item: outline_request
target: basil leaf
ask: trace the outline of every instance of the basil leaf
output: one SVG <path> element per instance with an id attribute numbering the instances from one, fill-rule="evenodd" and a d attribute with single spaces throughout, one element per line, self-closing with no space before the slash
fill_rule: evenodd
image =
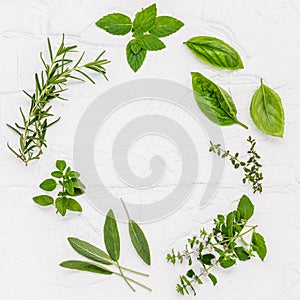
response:
<path id="1" fill-rule="evenodd" d="M 110 258 L 108 254 L 103 251 L 95 246 L 89 243 L 79 239 L 70 237 L 68 240 L 72 248 L 78 253 L 85 257 L 94 261 L 108 265 L 112 265 L 113 263 L 112 259 Z"/>
<path id="2" fill-rule="evenodd" d="M 139 41 L 141 41 L 142 48 L 146 50 L 152 51 L 156 51 L 164 49 L 166 47 L 164 43 L 155 36 L 150 34 L 146 34 L 138 38 Z"/>
<path id="3" fill-rule="evenodd" d="M 152 5 L 148 7 L 137 13 L 133 22 L 133 26 L 134 30 L 140 30 L 144 32 L 148 32 L 154 26 L 156 18 L 157 12 L 156 4 L 152 4 Z"/>
<path id="4" fill-rule="evenodd" d="M 47 179 L 45 180 L 41 183 L 39 187 L 44 190 L 47 191 L 52 191 L 56 188 L 57 184 L 55 180 L 53 179 Z"/>
<path id="5" fill-rule="evenodd" d="M 243 195 L 240 200 L 237 209 L 240 214 L 241 217 L 246 220 L 249 220 L 252 216 L 254 212 L 254 206 L 250 200 L 246 195 Z"/>
<path id="6" fill-rule="evenodd" d="M 53 204 L 54 203 L 54 199 L 50 196 L 46 195 L 41 195 L 33 197 L 33 201 L 38 204 L 42 206 L 48 206 Z"/>
<path id="7" fill-rule="evenodd" d="M 111 34 L 116 35 L 125 35 L 131 31 L 132 25 L 131 19 L 127 16 L 123 14 L 119 13 L 114 13 L 105 16 L 98 20 L 96 23 L 97 26 Z"/>
<path id="8" fill-rule="evenodd" d="M 237 51 L 229 45 L 223 41 L 219 39 L 213 37 L 205 36 L 198 36 L 190 39 L 186 42 L 184 42 L 194 55 L 203 61 L 215 67 L 232 70 L 243 69 L 244 67 L 241 59 Z"/>
<path id="9" fill-rule="evenodd" d="M 146 50 L 142 49 L 137 53 L 136 54 L 132 51 L 131 47 L 131 43 L 130 41 L 127 45 L 126 50 L 127 59 L 128 63 L 133 71 L 135 72 L 139 71 L 138 70 L 142 65 L 146 57 Z"/>
<path id="10" fill-rule="evenodd" d="M 212 282 L 213 284 L 214 287 L 217 283 L 217 279 L 213 274 L 209 273 L 208 276 Z"/>
<path id="11" fill-rule="evenodd" d="M 177 19 L 169 16 L 160 16 L 156 18 L 154 26 L 149 32 L 152 34 L 157 36 L 158 37 L 165 37 L 170 35 L 178 31 L 184 24 L 184 23 Z"/>
<path id="12" fill-rule="evenodd" d="M 247 129 L 248 127 L 237 120 L 236 113 L 237 115 L 237 110 L 235 105 L 230 95 L 220 87 L 205 77 L 201 74 L 197 72 L 192 72 L 192 82 L 194 94 L 195 99 L 200 109 L 209 120 L 218 125 L 223 126 L 229 126 L 234 124 L 238 124 Z"/>
<path id="13" fill-rule="evenodd" d="M 262 261 L 263 261 L 267 253 L 267 249 L 265 241 L 262 235 L 258 234 L 260 233 L 253 232 L 252 239 L 252 246 L 254 251 L 256 251 Z"/>
<path id="14" fill-rule="evenodd" d="M 55 202 L 55 207 L 56 207 L 58 212 L 63 216 L 65 216 L 67 208 L 66 209 L 67 203 L 67 198 L 63 197 L 58 197 Z"/>
<path id="15" fill-rule="evenodd" d="M 66 207 L 68 210 L 76 212 L 82 212 L 82 208 L 80 204 L 75 200 L 71 198 L 67 198 Z"/>
<path id="16" fill-rule="evenodd" d="M 247 251 L 242 247 L 236 247 L 235 246 L 234 251 L 237 256 L 239 260 L 244 261 L 248 260 L 250 259 L 250 255 L 249 255 L 248 251 Z"/>
<path id="17" fill-rule="evenodd" d="M 64 171 L 64 170 L 66 167 L 66 162 L 63 160 L 57 160 L 56 162 L 56 166 L 58 170 L 63 171 Z"/>
<path id="18" fill-rule="evenodd" d="M 111 210 L 107 213 L 104 228 L 104 240 L 107 251 L 112 260 L 117 262 L 120 256 L 120 240 L 119 233 L 116 221 L 114 214 L 112 210 Z"/>
<path id="19" fill-rule="evenodd" d="M 261 79 L 261 84 L 259 89 L 254 94 L 251 102 L 250 111 L 251 117 L 256 126 L 262 131 L 267 134 L 272 136 L 283 137 L 284 131 L 284 111 L 281 100 L 280 96 L 273 90 L 267 86 L 263 84 L 263 82 Z"/>
<path id="20" fill-rule="evenodd" d="M 76 270 L 83 271 L 101 274 L 104 275 L 110 275 L 114 273 L 108 269 L 104 267 L 93 263 L 81 261 L 73 260 L 68 260 L 70 261 L 65 261 L 60 264 L 61 267 Z"/>
<path id="21" fill-rule="evenodd" d="M 131 240 L 132 243 L 135 249 L 144 262 L 149 265 L 151 264 L 151 259 L 149 247 L 147 240 L 142 230 L 139 225 L 132 220 L 130 220 L 129 223 L 129 232 Z"/>

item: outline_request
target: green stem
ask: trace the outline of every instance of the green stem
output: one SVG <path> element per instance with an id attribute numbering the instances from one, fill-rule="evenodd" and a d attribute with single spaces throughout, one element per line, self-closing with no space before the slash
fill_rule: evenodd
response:
<path id="1" fill-rule="evenodd" d="M 120 265 L 118 266 L 123 270 L 139 275 L 147 277 L 149 277 L 149 274 L 143 273 L 135 270 L 129 269 L 131 268 L 124 267 Z M 116 265 L 117 267 L 117 264 Z"/>
<path id="2" fill-rule="evenodd" d="M 123 270 L 119 267 L 121 266 L 117 265 L 120 272 L 120 275 L 131 289 L 134 293 L 136 291 L 133 287 L 128 281 L 128 278 L 124 275 Z"/>
<path id="3" fill-rule="evenodd" d="M 121 197 L 120 199 L 121 201 L 127 216 L 129 221 L 131 220 L 130 216 L 124 201 Z"/>

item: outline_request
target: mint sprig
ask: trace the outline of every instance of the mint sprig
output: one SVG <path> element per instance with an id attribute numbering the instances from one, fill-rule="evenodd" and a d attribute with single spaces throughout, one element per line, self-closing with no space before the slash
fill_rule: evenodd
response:
<path id="1" fill-rule="evenodd" d="M 96 25 L 107 32 L 114 35 L 125 35 L 131 32 L 133 39 L 128 42 L 126 49 L 126 55 L 128 63 L 132 70 L 136 72 L 140 69 L 146 57 L 147 51 L 158 51 L 164 49 L 166 46 L 159 38 L 168 36 L 176 32 L 184 25 L 181 21 L 169 16 L 157 16 L 157 9 L 156 4 L 153 4 L 137 13 L 131 22 L 131 18 L 121 13 L 113 13 L 103 17 L 96 22 Z"/>

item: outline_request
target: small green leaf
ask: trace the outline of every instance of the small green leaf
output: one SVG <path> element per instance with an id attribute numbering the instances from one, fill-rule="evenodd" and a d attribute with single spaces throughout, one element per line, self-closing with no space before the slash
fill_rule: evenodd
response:
<path id="1" fill-rule="evenodd" d="M 50 196 L 46 195 L 38 195 L 40 196 L 33 197 L 33 201 L 42 206 L 48 206 L 53 204 L 54 203 L 54 199 Z"/>
<path id="2" fill-rule="evenodd" d="M 96 273 L 104 275 L 109 275 L 113 274 L 113 272 L 106 268 L 97 264 L 92 263 L 88 262 L 81 261 L 75 260 L 68 260 L 70 261 L 65 261 L 60 264 L 60 266 L 64 268 L 76 270 L 89 272 Z"/>
<path id="3" fill-rule="evenodd" d="M 83 190 L 85 190 L 86 187 L 85 186 L 81 181 L 80 179 L 76 178 L 72 178 L 73 187 L 76 188 Z"/>
<path id="4" fill-rule="evenodd" d="M 201 259 L 201 260 L 205 265 L 209 265 L 213 264 L 211 262 L 211 259 L 212 261 L 215 257 L 216 256 L 210 253 L 206 254 L 204 254 Z"/>
<path id="5" fill-rule="evenodd" d="M 226 219 L 227 235 L 229 237 L 233 237 L 234 234 L 233 221 L 234 223 L 235 213 L 234 211 L 232 212 L 231 212 L 227 215 Z"/>
<path id="6" fill-rule="evenodd" d="M 213 274 L 209 273 L 208 276 L 212 282 L 213 284 L 214 287 L 217 283 L 217 279 Z"/>
<path id="7" fill-rule="evenodd" d="M 70 180 L 65 181 L 63 182 L 63 186 L 64 186 L 69 195 L 73 196 L 74 194 L 74 183 Z"/>
<path id="8" fill-rule="evenodd" d="M 146 57 L 146 50 L 142 49 L 136 54 L 132 51 L 131 47 L 131 43 L 130 41 L 127 45 L 126 50 L 127 60 L 129 65 L 134 72 L 137 72 L 142 65 Z"/>
<path id="9" fill-rule="evenodd" d="M 149 265 L 151 264 L 151 258 L 149 246 L 146 238 L 142 230 L 139 225 L 132 220 L 130 220 L 129 223 L 129 232 L 131 240 L 132 243 L 137 252 L 144 262 Z"/>
<path id="10" fill-rule="evenodd" d="M 79 196 L 85 193 L 85 191 L 77 188 L 74 188 L 74 194 L 71 196 Z"/>
<path id="11" fill-rule="evenodd" d="M 82 212 L 82 208 L 80 204 L 75 200 L 71 198 L 67 198 L 66 208 L 71 211 L 78 212 Z"/>
<path id="12" fill-rule="evenodd" d="M 178 31 L 184 24 L 184 23 L 177 19 L 169 16 L 160 16 L 156 18 L 154 26 L 150 31 L 150 33 L 155 35 L 158 37 L 165 37 L 170 35 Z"/>
<path id="13" fill-rule="evenodd" d="M 250 200 L 246 195 L 243 195 L 240 200 L 238 206 L 238 212 L 239 212 L 241 217 L 246 220 L 249 220 L 252 216 L 254 212 L 254 206 Z"/>
<path id="14" fill-rule="evenodd" d="M 150 34 L 146 34 L 138 38 L 139 41 L 141 41 L 142 47 L 144 49 L 150 51 L 156 51 L 164 49 L 166 47 L 164 43 L 155 36 Z"/>
<path id="15" fill-rule="evenodd" d="M 114 13 L 105 16 L 100 19 L 96 22 L 96 25 L 100 28 L 106 31 L 111 34 L 116 35 L 125 35 L 131 31 L 132 25 L 131 19 L 127 16 L 123 14 L 119 13 Z"/>
<path id="16" fill-rule="evenodd" d="M 234 251 L 239 259 L 239 260 L 244 261 L 249 260 L 250 258 L 250 256 L 247 250 L 242 247 L 236 247 L 235 246 Z"/>
<path id="17" fill-rule="evenodd" d="M 57 184 L 55 180 L 53 179 L 47 179 L 45 180 L 41 183 L 39 187 L 44 190 L 47 191 L 52 191 L 56 188 Z"/>
<path id="18" fill-rule="evenodd" d="M 63 160 L 57 160 L 56 162 L 56 166 L 58 170 L 63 171 L 64 171 L 64 170 L 66 167 L 66 162 Z"/>
<path id="19" fill-rule="evenodd" d="M 236 262 L 235 260 L 227 256 L 222 256 L 224 257 L 220 257 L 219 260 L 220 265 L 224 268 L 228 268 L 234 265 Z"/>
<path id="20" fill-rule="evenodd" d="M 267 249 L 265 241 L 262 235 L 258 234 L 260 233 L 253 232 L 252 239 L 252 246 L 254 251 L 256 251 L 262 261 L 263 261 L 267 253 Z"/>
<path id="21" fill-rule="evenodd" d="M 112 265 L 113 263 L 112 259 L 110 258 L 108 254 L 103 251 L 95 246 L 89 243 L 79 239 L 70 237 L 68 240 L 72 248 L 78 253 L 85 257 L 94 261 L 108 265 Z"/>
<path id="22" fill-rule="evenodd" d="M 104 228 L 104 240 L 107 251 L 111 258 L 113 260 L 117 262 L 120 256 L 120 240 L 119 233 L 116 221 L 114 214 L 112 210 L 111 210 L 107 213 Z"/>
<path id="23" fill-rule="evenodd" d="M 134 30 L 142 30 L 143 32 L 147 32 L 150 30 L 151 30 L 155 23 L 157 12 L 156 4 L 152 4 L 152 5 L 144 9 L 136 14 L 133 22 L 133 26 Z"/>
<path id="24" fill-rule="evenodd" d="M 67 208 L 66 208 L 68 199 L 64 197 L 58 197 L 55 202 L 55 207 L 56 207 L 58 212 L 63 216 L 65 216 Z"/>
<path id="25" fill-rule="evenodd" d="M 60 171 L 54 171 L 50 174 L 54 177 L 57 178 L 62 178 L 63 177 L 63 173 Z"/>
<path id="26" fill-rule="evenodd" d="M 80 177 L 80 173 L 75 171 L 70 171 L 69 176 L 72 178 L 76 178 Z"/>
<path id="27" fill-rule="evenodd" d="M 142 47 L 142 43 L 141 41 L 137 39 L 134 39 L 130 41 L 131 50 L 135 53 L 133 54 L 138 54 L 140 51 Z"/>
<path id="28" fill-rule="evenodd" d="M 192 278 L 193 278 L 193 277 L 195 274 L 195 272 L 191 269 L 186 273 L 187 277 Z"/>

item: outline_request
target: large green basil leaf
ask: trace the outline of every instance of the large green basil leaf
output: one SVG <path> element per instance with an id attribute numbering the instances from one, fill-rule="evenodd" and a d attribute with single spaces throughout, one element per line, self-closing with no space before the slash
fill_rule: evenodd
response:
<path id="1" fill-rule="evenodd" d="M 263 84 L 263 82 L 261 79 L 261 84 L 259 89 L 255 93 L 253 96 L 250 108 L 251 117 L 256 126 L 262 131 L 267 134 L 272 136 L 283 137 L 284 131 L 284 111 L 280 97 L 277 93 L 267 86 Z"/>
<path id="2" fill-rule="evenodd" d="M 205 36 L 198 36 L 190 39 L 183 44 L 186 44 L 193 54 L 203 61 L 215 67 L 232 70 L 242 69 L 244 68 L 243 63 L 237 51 L 232 47 L 223 41 L 219 39 L 213 37 Z"/>
<path id="3" fill-rule="evenodd" d="M 230 95 L 220 87 L 205 77 L 201 74 L 197 72 L 192 72 L 192 83 L 194 92 L 194 96 L 197 103 L 199 107 L 206 117 L 213 122 L 218 125 L 223 126 L 229 126 L 234 124 L 238 124 L 247 129 L 248 127 L 237 120 L 236 113 L 237 115 L 237 110 L 235 105 Z"/>

